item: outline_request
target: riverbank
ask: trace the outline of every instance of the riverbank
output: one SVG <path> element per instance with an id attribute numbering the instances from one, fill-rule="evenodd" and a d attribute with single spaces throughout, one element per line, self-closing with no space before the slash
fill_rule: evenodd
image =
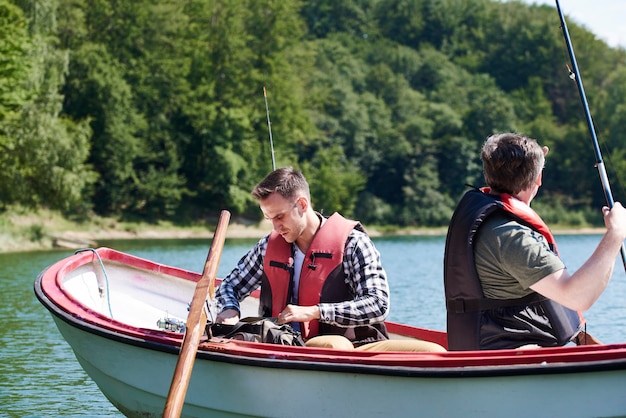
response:
<path id="1" fill-rule="evenodd" d="M 52 212 L 42 211 L 35 213 L 14 211 L 0 215 L 0 253 L 25 252 L 47 250 L 55 248 L 66 248 L 75 249 L 87 247 L 98 247 L 98 241 L 144 239 L 212 239 L 217 220 L 203 225 L 178 226 L 168 222 L 150 223 L 138 223 L 122 222 L 109 218 L 92 217 L 88 222 L 74 222 Z M 227 229 L 227 238 L 260 238 L 271 230 L 271 224 L 266 221 L 256 222 L 241 218 L 232 218 Z M 395 228 L 366 226 L 369 235 L 374 237 L 396 235 L 445 235 L 447 228 Z M 554 234 L 600 234 L 604 232 L 604 228 L 553 228 Z"/>
<path id="2" fill-rule="evenodd" d="M 217 221 L 209 225 L 197 225 L 181 226 L 168 222 L 149 223 L 123 222 L 110 218 L 92 217 L 86 222 L 77 222 L 66 219 L 53 212 L 43 211 L 35 213 L 14 211 L 0 215 L 0 253 L 23 252 L 47 250 L 57 247 L 70 248 L 97 247 L 99 241 L 116 240 L 149 239 L 195 239 L 212 238 Z M 227 233 L 227 238 L 259 238 L 269 231 L 271 227 L 263 223 L 257 223 L 242 219 L 231 219 Z"/>
<path id="3" fill-rule="evenodd" d="M 75 249 L 87 247 L 97 247 L 100 241 L 143 239 L 212 239 L 217 222 L 217 218 L 204 224 L 181 226 L 169 222 L 147 223 L 122 222 L 111 218 L 91 217 L 87 222 L 77 222 L 69 220 L 54 212 L 44 210 L 33 213 L 28 211 L 13 210 L 0 215 L 0 253 L 25 252 L 47 250 L 55 248 L 66 248 Z M 226 238 L 250 238 L 259 239 L 270 231 L 272 227 L 268 221 L 258 222 L 236 217 L 230 219 Z M 442 235 L 446 233 L 446 228 L 403 229 L 393 228 L 377 228 L 368 226 L 367 231 L 373 237 L 385 235 Z"/>

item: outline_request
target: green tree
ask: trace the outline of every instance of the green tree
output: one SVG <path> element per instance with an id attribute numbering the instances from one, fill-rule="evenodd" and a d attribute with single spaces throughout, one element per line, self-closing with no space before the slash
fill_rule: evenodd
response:
<path id="1" fill-rule="evenodd" d="M 258 214 L 255 203 L 249 196 L 249 191 L 272 167 L 263 93 L 263 88 L 267 87 L 278 165 L 294 165 L 297 160 L 292 150 L 297 143 L 306 143 L 307 120 L 302 110 L 303 90 L 298 83 L 297 72 L 290 60 L 293 49 L 303 34 L 303 27 L 298 14 L 299 1 L 278 2 L 260 1 L 225 3 L 215 1 L 207 8 L 203 2 L 191 3 L 188 13 L 191 17 L 187 39 L 193 47 L 189 80 L 191 91 L 189 103 L 184 109 L 184 116 L 189 134 L 184 145 L 185 162 L 182 169 L 195 196 L 195 201 L 216 210 L 225 205 L 236 204 L 237 211 Z M 298 63 L 301 57 L 293 57 Z"/>
<path id="2" fill-rule="evenodd" d="M 339 212 L 346 217 L 354 217 L 358 194 L 363 190 L 366 180 L 357 167 L 348 163 L 340 146 L 335 146 L 318 150 L 310 162 L 304 162 L 302 169 L 309 182 L 313 202 L 316 210 L 321 212 L 328 216 L 335 212 Z"/>
<path id="3" fill-rule="evenodd" d="M 87 43 L 73 53 L 70 75 L 65 87 L 65 111 L 77 119 L 89 120 L 93 134 L 90 161 L 100 175 L 96 188 L 93 202 L 98 213 L 121 215 L 125 210 L 133 211 L 140 204 L 136 199 L 140 180 L 134 166 L 144 151 L 142 141 L 138 134 L 145 127 L 145 121 L 134 107 L 131 86 L 123 79 L 124 69 L 109 53 L 103 45 Z"/>
<path id="4" fill-rule="evenodd" d="M 425 28 L 427 24 L 425 14 L 422 6 L 423 0 L 390 0 L 377 3 L 373 12 L 377 21 L 382 36 L 398 44 L 410 47 L 417 50 L 420 44 L 423 40 Z"/>
<path id="5" fill-rule="evenodd" d="M 186 191 L 184 178 L 178 173 L 181 163 L 179 133 L 172 121 L 177 119 L 188 95 L 187 73 L 189 60 L 185 59 L 184 34 L 188 21 L 179 5 L 168 2 L 91 2 L 87 4 L 78 0 L 67 4 L 63 11 L 69 23 L 61 28 L 62 40 L 73 47 L 72 70 L 65 91 L 67 97 L 65 111 L 74 117 L 84 118 L 88 117 L 92 120 L 94 149 L 90 159 L 102 175 L 96 189 L 96 206 L 99 213 L 135 216 L 151 219 L 163 218 L 174 214 Z"/>
<path id="6" fill-rule="evenodd" d="M 570 219 L 590 216 L 589 207 L 603 200 L 578 92 L 568 73 L 565 47 L 555 7 L 486 0 L 352 0 L 347 2 L 287 0 L 191 1 L 51 0 L 0 1 L 0 49 L 5 59 L 0 62 L 0 152 L 2 202 L 85 210 L 92 204 L 99 213 L 155 220 L 205 217 L 223 208 L 258 219 L 259 213 L 248 191 L 272 168 L 273 156 L 278 164 L 305 167 L 324 210 L 339 210 L 367 222 L 407 225 L 443 225 L 466 185 L 483 183 L 478 155 L 484 138 L 495 131 L 514 130 L 535 137 L 551 148 L 544 180 L 544 200 L 562 199 L 562 207 L 577 214 Z M 618 179 L 624 159 L 620 134 L 624 119 L 623 63 L 626 52 L 613 49 L 573 22 L 570 28 L 602 147 L 606 147 L 611 177 Z M 275 153 L 270 147 L 263 88 L 267 91 Z M 334 191 L 323 188 L 334 178 L 341 179 Z"/>
<path id="7" fill-rule="evenodd" d="M 26 88 L 28 77 L 31 71 L 31 65 L 29 52 L 32 47 L 28 32 L 28 23 L 21 9 L 7 0 L 0 0 L 0 54 L 3 58 L 0 62 L 0 122 L 6 123 L 17 118 L 22 105 L 27 102 L 30 96 L 29 92 Z"/>
<path id="8" fill-rule="evenodd" d="M 32 47 L 28 33 L 28 24 L 22 10 L 7 0 L 0 0 L 0 56 L 4 58 L 0 62 L 0 168 L 0 202 L 2 206 L 19 200 L 19 180 L 21 168 L 15 154 L 15 150 L 20 146 L 14 132 L 18 125 L 21 109 L 29 100 L 28 80 L 32 65 L 29 53 Z"/>
<path id="9" fill-rule="evenodd" d="M 318 38 L 323 38 L 332 33 L 344 33 L 366 38 L 375 35 L 376 31 L 376 27 L 371 19 L 372 6 L 377 2 L 369 0 L 346 0 L 342 1 L 324 0 L 318 1 L 305 1 L 302 10 L 302 14 L 309 28 L 309 35 Z"/>
<path id="10" fill-rule="evenodd" d="M 26 62 L 30 64 L 25 87 L 29 93 L 28 101 L 22 102 L 18 119 L 6 129 L 7 136 L 13 138 L 13 143 L 3 162 L 3 167 L 7 177 L 2 183 L 13 190 L 8 200 L 35 208 L 43 206 L 76 214 L 85 213 L 89 208 L 89 189 L 96 176 L 86 162 L 89 151 L 89 129 L 85 122 L 77 122 L 61 116 L 63 98 L 59 93 L 67 72 L 68 52 L 57 48 L 56 27 L 56 1 L 21 1 L 20 6 L 25 12 L 28 22 L 29 47 Z"/>

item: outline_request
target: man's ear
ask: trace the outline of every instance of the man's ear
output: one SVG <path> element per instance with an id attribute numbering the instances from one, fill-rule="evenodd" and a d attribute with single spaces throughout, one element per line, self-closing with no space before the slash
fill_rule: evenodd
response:
<path id="1" fill-rule="evenodd" d="M 302 196 L 296 200 L 296 203 L 302 212 L 303 213 L 305 213 L 307 211 L 309 204 L 308 200 L 306 197 Z"/>

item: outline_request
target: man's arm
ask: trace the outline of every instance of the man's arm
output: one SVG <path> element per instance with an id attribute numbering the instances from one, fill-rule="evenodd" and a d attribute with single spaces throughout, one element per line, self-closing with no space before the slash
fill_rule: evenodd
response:
<path id="1" fill-rule="evenodd" d="M 239 320 L 240 312 L 239 302 L 249 295 L 260 286 L 263 269 L 263 259 L 267 247 L 268 235 L 259 241 L 245 256 L 240 259 L 237 265 L 222 281 L 216 293 L 216 298 L 219 312 L 216 319 L 216 323 L 235 323 Z"/>
<path id="2" fill-rule="evenodd" d="M 609 283 L 614 267 L 616 258 L 626 237 L 626 209 L 617 201 L 611 210 L 607 207 L 603 208 L 604 219 L 607 230 L 596 249 L 588 260 L 571 276 L 566 269 L 560 270 L 545 277 L 529 288 L 573 310 L 586 311 L 598 299 Z"/>
<path id="3" fill-rule="evenodd" d="M 369 237 L 364 232 L 353 230 L 350 235 L 346 245 L 343 264 L 345 273 L 347 277 L 346 282 L 355 297 L 350 301 L 335 303 L 322 303 L 318 304 L 320 321 L 346 327 L 351 327 L 383 322 L 387 316 L 389 304 L 389 290 L 385 271 L 382 266 L 379 253 Z"/>

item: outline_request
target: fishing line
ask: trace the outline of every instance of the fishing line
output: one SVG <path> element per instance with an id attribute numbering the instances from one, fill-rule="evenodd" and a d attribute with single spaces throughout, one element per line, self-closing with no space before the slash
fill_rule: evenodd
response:
<path id="1" fill-rule="evenodd" d="M 272 167 L 273 170 L 276 170 L 276 166 L 274 152 L 272 133 L 271 126 L 270 116 L 269 111 L 265 85 L 263 88 L 263 92 L 265 103 L 267 119 L 268 128 L 269 132 L 270 145 L 271 149 Z"/>

